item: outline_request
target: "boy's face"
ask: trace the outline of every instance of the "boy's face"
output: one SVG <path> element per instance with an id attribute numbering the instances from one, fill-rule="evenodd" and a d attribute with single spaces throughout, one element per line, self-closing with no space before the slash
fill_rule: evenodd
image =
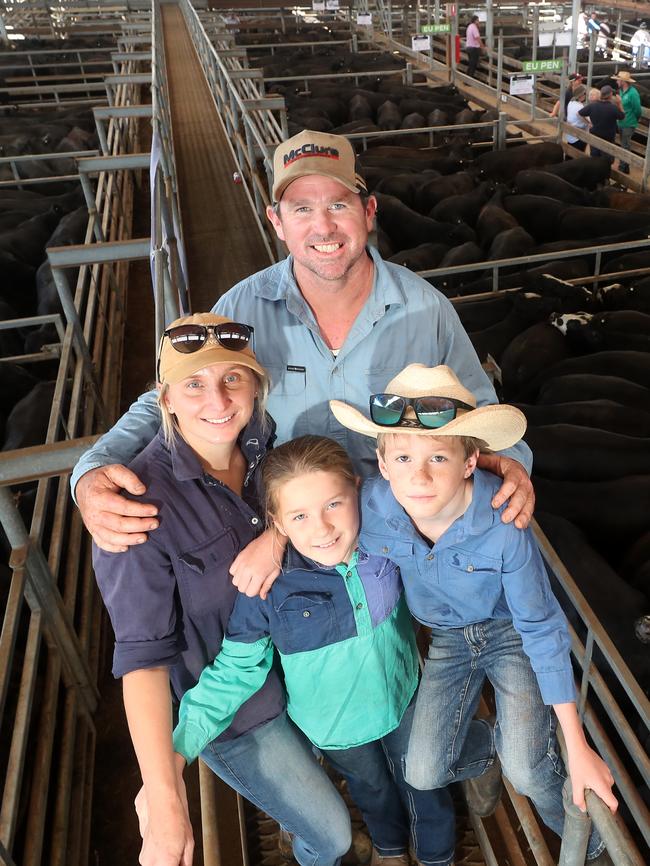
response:
<path id="1" fill-rule="evenodd" d="M 455 518 L 464 512 L 466 483 L 475 468 L 478 452 L 466 460 L 460 439 L 453 436 L 445 437 L 405 434 L 392 434 L 385 437 L 384 457 L 377 453 L 380 472 L 385 479 L 389 481 L 394 496 L 410 517 L 414 520 Z"/>

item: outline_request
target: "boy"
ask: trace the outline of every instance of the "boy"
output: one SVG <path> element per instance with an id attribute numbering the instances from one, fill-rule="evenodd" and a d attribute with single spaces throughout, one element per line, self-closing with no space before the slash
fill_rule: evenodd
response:
<path id="1" fill-rule="evenodd" d="M 341 424 L 378 440 L 377 454 L 381 476 L 363 485 L 361 549 L 388 557 L 400 566 L 408 604 L 415 618 L 432 629 L 431 642 L 418 695 L 407 760 L 407 780 L 416 788 L 433 788 L 483 775 L 482 784 L 468 783 L 480 814 L 489 814 L 498 799 L 500 779 L 497 756 L 513 786 L 532 800 L 545 823 L 561 836 L 564 820 L 562 794 L 565 772 L 556 748 L 554 711 L 565 735 L 574 802 L 584 811 L 584 788 L 592 788 L 613 811 L 618 804 L 611 791 L 613 779 L 607 766 L 587 744 L 575 707 L 575 688 L 570 659 L 570 640 L 564 616 L 550 589 L 544 565 L 530 530 L 523 531 L 502 522 L 489 506 L 499 480 L 476 467 L 479 449 L 502 450 L 519 441 L 526 428 L 525 416 L 512 406 L 498 405 L 476 408 L 475 396 L 462 385 L 449 367 L 411 364 L 387 385 L 387 392 L 370 396 L 370 418 L 338 400 L 329 404 Z M 472 720 L 486 675 L 495 688 L 497 718 L 494 728 L 483 720 Z M 586 858 L 593 861 L 605 849 L 596 831 L 591 832 Z"/>

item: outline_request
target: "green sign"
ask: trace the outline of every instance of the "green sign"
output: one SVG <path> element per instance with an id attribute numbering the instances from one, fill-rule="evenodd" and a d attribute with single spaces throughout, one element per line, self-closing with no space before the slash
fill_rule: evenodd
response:
<path id="1" fill-rule="evenodd" d="M 563 70 L 563 58 L 555 58 L 555 59 L 528 61 L 523 61 L 522 65 L 523 69 L 523 72 L 530 73 L 553 72 L 558 72 Z"/>
<path id="2" fill-rule="evenodd" d="M 451 32 L 451 25 L 447 23 L 448 24 L 429 24 L 421 26 L 421 32 L 424 34 L 446 34 Z"/>

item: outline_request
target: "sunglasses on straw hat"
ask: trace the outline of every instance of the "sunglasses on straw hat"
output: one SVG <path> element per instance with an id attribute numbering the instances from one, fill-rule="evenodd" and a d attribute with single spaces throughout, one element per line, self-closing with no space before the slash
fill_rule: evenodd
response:
<path id="1" fill-rule="evenodd" d="M 208 341 L 210 334 L 221 347 L 231 351 L 243 351 L 249 345 L 255 329 L 247 324 L 232 322 L 215 324 L 184 324 L 168 328 L 163 333 L 161 340 L 161 347 L 165 338 L 169 339 L 171 346 L 178 352 L 184 354 L 191 354 L 199 351 Z M 157 366 L 157 377 L 160 381 L 160 364 L 161 354 L 159 350 Z"/>
<path id="2" fill-rule="evenodd" d="M 378 393 L 370 396 L 369 406 L 371 419 L 376 424 L 387 427 L 404 426 L 421 426 L 428 429 L 437 429 L 448 423 L 456 417 L 458 409 L 473 410 L 474 406 L 456 399 L 437 396 L 426 396 L 414 398 L 409 398 L 389 393 Z M 418 422 L 403 418 L 408 407 L 412 407 Z"/>

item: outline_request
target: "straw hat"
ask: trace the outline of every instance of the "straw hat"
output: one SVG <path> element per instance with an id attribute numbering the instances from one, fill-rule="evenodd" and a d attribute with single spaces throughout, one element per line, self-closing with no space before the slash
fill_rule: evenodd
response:
<path id="1" fill-rule="evenodd" d="M 613 80 L 621 81 L 631 83 L 635 83 L 635 79 L 634 79 L 629 71 L 625 70 L 621 70 L 620 72 L 612 77 Z"/>
<path id="2" fill-rule="evenodd" d="M 381 433 L 398 433 L 436 436 L 468 436 L 483 440 L 489 448 L 496 451 L 510 447 L 520 440 L 526 429 L 526 419 L 522 412 L 513 406 L 496 404 L 467 410 L 458 407 L 456 417 L 442 427 L 431 429 L 420 426 L 412 426 L 412 421 L 415 417 L 412 407 L 407 407 L 403 421 L 398 425 L 391 427 L 376 424 L 354 407 L 337 400 L 331 400 L 330 407 L 337 420 L 345 427 L 367 436 L 374 437 Z M 387 384 L 386 392 L 409 398 L 432 396 L 445 397 L 460 401 L 476 407 L 476 399 L 473 393 L 463 386 L 453 371 L 449 367 L 442 365 L 430 368 L 417 363 L 408 366 Z"/>

